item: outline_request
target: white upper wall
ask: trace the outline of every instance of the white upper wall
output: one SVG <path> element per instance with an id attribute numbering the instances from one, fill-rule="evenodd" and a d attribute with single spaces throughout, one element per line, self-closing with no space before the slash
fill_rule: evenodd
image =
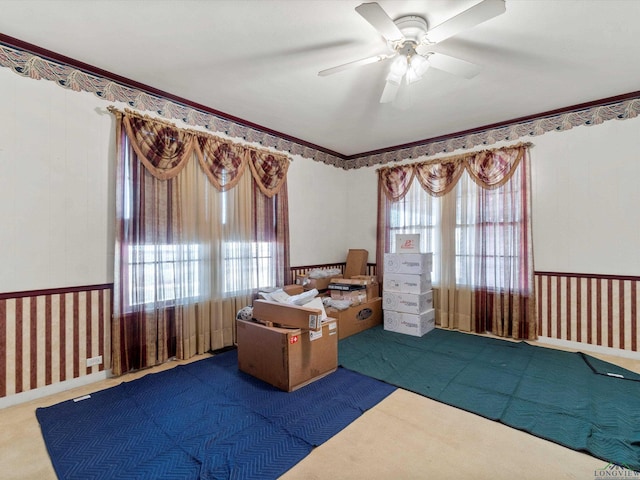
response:
<path id="1" fill-rule="evenodd" d="M 0 243 L 0 292 L 6 292 L 108 283 L 113 281 L 114 179 L 113 147 L 114 143 L 114 119 L 105 109 L 107 104 L 91 94 L 66 90 L 49 81 L 23 78 L 6 68 L 0 68 Z"/>
<path id="2" fill-rule="evenodd" d="M 537 271 L 623 275 L 640 276 L 640 160 L 640 118 L 625 120 L 612 120 L 599 125 L 578 127 L 562 132 L 553 132 L 531 139 L 535 146 L 531 149 L 533 185 L 533 220 L 535 267 Z"/>
<path id="3" fill-rule="evenodd" d="M 349 185 L 344 171 L 312 160 L 296 157 L 290 165 L 287 177 L 289 200 L 290 250 L 290 266 L 302 266 L 342 262 L 346 260 L 348 246 L 347 237 L 351 227 L 346 212 L 349 206 L 347 191 Z"/>
<path id="4" fill-rule="evenodd" d="M 109 283 L 113 281 L 115 176 L 114 143 L 114 119 L 106 110 L 108 103 L 91 94 L 64 89 L 49 81 L 23 78 L 6 68 L 0 68 L 0 262 L 0 293 Z M 534 245 L 536 270 L 578 273 L 640 275 L 640 229 L 639 148 L 640 118 L 551 133 L 523 140 L 532 140 Z M 377 167 L 346 171 L 303 158 L 295 158 L 289 172 L 291 266 L 343 262 L 349 248 L 363 248 L 369 250 L 369 262 L 375 262 L 376 233 Z"/>

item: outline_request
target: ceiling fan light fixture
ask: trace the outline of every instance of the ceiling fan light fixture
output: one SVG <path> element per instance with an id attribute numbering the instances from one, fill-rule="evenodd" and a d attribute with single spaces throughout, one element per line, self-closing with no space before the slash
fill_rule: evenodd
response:
<path id="1" fill-rule="evenodd" d="M 409 70 L 414 72 L 416 76 L 421 77 L 426 73 L 430 66 L 428 59 L 421 55 L 416 54 L 411 57 Z"/>
<path id="2" fill-rule="evenodd" d="M 398 75 L 391 71 L 390 71 L 386 78 L 386 82 L 396 85 L 400 85 L 402 81 L 404 74 Z"/>
<path id="3" fill-rule="evenodd" d="M 408 70 L 409 66 L 407 57 L 404 55 L 398 55 L 391 64 L 389 72 L 386 79 L 386 81 L 395 85 L 400 85 L 405 74 Z"/>
<path id="4" fill-rule="evenodd" d="M 411 68 L 409 68 L 405 76 L 406 82 L 408 85 L 416 82 L 422 79 L 421 75 L 417 75 L 415 71 Z"/>
<path id="5" fill-rule="evenodd" d="M 408 58 L 404 55 L 398 55 L 391 64 L 390 69 L 390 73 L 396 76 L 402 77 L 406 72 L 408 67 Z"/>

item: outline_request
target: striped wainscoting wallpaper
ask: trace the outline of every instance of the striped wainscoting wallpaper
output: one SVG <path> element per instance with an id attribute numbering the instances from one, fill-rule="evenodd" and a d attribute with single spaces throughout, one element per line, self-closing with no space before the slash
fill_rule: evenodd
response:
<path id="1" fill-rule="evenodd" d="M 75 379 L 110 369 L 110 323 L 112 307 L 112 284 L 98 285 L 26 292 L 0 294 L 0 398 Z M 582 343 L 639 353 L 638 306 L 640 302 L 640 277 L 543 272 L 536 272 L 535 276 L 539 325 L 538 336 L 558 340 Z M 87 359 L 102 356 L 102 364 L 86 367 Z"/>
<path id="2" fill-rule="evenodd" d="M 605 347 L 637 352 L 640 341 L 638 326 L 638 306 L 640 302 L 640 277 L 577 274 L 546 272 L 536 272 L 535 276 L 539 325 L 538 336 L 562 340 L 585 343 Z"/>
<path id="3" fill-rule="evenodd" d="M 0 398 L 17 394 L 49 385 L 70 380 L 109 369 L 110 363 L 110 329 L 112 284 L 71 288 L 0 294 Z M 86 367 L 87 359 L 102 355 L 102 364 Z"/>

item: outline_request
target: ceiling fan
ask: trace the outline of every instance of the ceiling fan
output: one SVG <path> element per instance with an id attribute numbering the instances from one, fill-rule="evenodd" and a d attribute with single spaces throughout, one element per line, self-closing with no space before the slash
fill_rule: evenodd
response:
<path id="1" fill-rule="evenodd" d="M 353 67 L 394 59 L 390 66 L 380 103 L 388 103 L 394 101 L 404 80 L 407 85 L 414 83 L 421 79 L 427 70 L 431 67 L 466 78 L 472 78 L 480 72 L 481 66 L 445 54 L 433 52 L 431 49 L 435 44 L 506 12 L 505 0 L 483 0 L 468 9 L 430 29 L 425 18 L 414 15 L 403 16 L 395 20 L 391 19 L 378 3 L 374 2 L 360 4 L 355 10 L 385 38 L 390 51 L 320 71 L 318 75 L 325 76 L 337 73 Z"/>

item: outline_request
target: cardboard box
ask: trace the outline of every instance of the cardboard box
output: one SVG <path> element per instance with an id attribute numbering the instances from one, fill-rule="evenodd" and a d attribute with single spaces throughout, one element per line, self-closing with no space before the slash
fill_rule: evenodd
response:
<path id="1" fill-rule="evenodd" d="M 292 296 L 298 295 L 303 293 L 304 291 L 302 285 L 294 284 L 290 285 L 287 285 L 283 286 L 283 291 L 289 295 Z"/>
<path id="2" fill-rule="evenodd" d="M 420 241 L 420 234 L 396 234 L 395 251 L 397 253 L 419 253 Z"/>
<path id="3" fill-rule="evenodd" d="M 253 302 L 253 318 L 261 322 L 269 322 L 280 325 L 304 329 L 310 329 L 315 330 L 319 329 L 322 321 L 323 313 L 321 309 L 274 302 L 258 299 Z"/>
<path id="4" fill-rule="evenodd" d="M 432 253 L 384 253 L 384 273 L 400 273 L 415 274 L 430 273 L 432 270 Z"/>
<path id="5" fill-rule="evenodd" d="M 427 292 L 419 294 L 412 294 L 387 291 L 383 292 L 383 310 L 391 310 L 406 313 L 417 314 L 424 312 L 433 308 L 433 289 Z"/>
<path id="6" fill-rule="evenodd" d="M 335 300 L 345 301 L 349 301 L 351 305 L 359 305 L 367 301 L 367 295 L 366 288 L 362 287 L 364 288 L 357 290 L 340 290 L 330 289 L 331 294 L 331 298 Z"/>
<path id="7" fill-rule="evenodd" d="M 296 284 L 302 285 L 304 290 L 309 290 L 316 289 L 320 292 L 327 290 L 328 286 L 331 282 L 333 278 L 342 278 L 342 275 L 336 275 L 328 277 L 320 278 L 309 278 L 308 275 L 298 275 L 296 279 Z"/>
<path id="8" fill-rule="evenodd" d="M 349 279 L 356 275 L 362 275 L 366 274 L 368 258 L 368 251 L 364 249 L 349 249 L 346 262 L 345 270 L 343 277 Z"/>
<path id="9" fill-rule="evenodd" d="M 338 355 L 337 345 L 338 338 L 337 321 L 329 318 L 317 332 L 265 326 L 251 321 L 237 320 L 238 367 L 241 371 L 260 379 L 282 390 L 290 392 L 306 385 L 337 370 Z"/>
<path id="10" fill-rule="evenodd" d="M 359 285 L 364 285 L 366 288 L 367 300 L 371 300 L 380 297 L 379 286 L 376 276 L 361 275 L 357 275 L 349 279 L 344 278 L 342 279 L 332 279 L 332 283 L 350 284 Z"/>
<path id="11" fill-rule="evenodd" d="M 431 280 L 431 275 L 428 273 L 424 273 L 420 275 L 393 273 L 385 273 L 383 283 L 383 287 L 384 291 L 417 294 L 424 293 L 432 289 Z"/>
<path id="12" fill-rule="evenodd" d="M 382 323 L 382 298 L 377 298 L 356 306 L 352 306 L 345 310 L 338 310 L 331 307 L 327 308 L 327 313 L 331 318 L 335 318 L 338 323 L 339 340 L 373 327 Z"/>
<path id="13" fill-rule="evenodd" d="M 417 315 L 406 313 L 387 310 L 384 310 L 384 330 L 410 335 L 421 337 L 435 328 L 435 310 L 432 309 Z"/>

